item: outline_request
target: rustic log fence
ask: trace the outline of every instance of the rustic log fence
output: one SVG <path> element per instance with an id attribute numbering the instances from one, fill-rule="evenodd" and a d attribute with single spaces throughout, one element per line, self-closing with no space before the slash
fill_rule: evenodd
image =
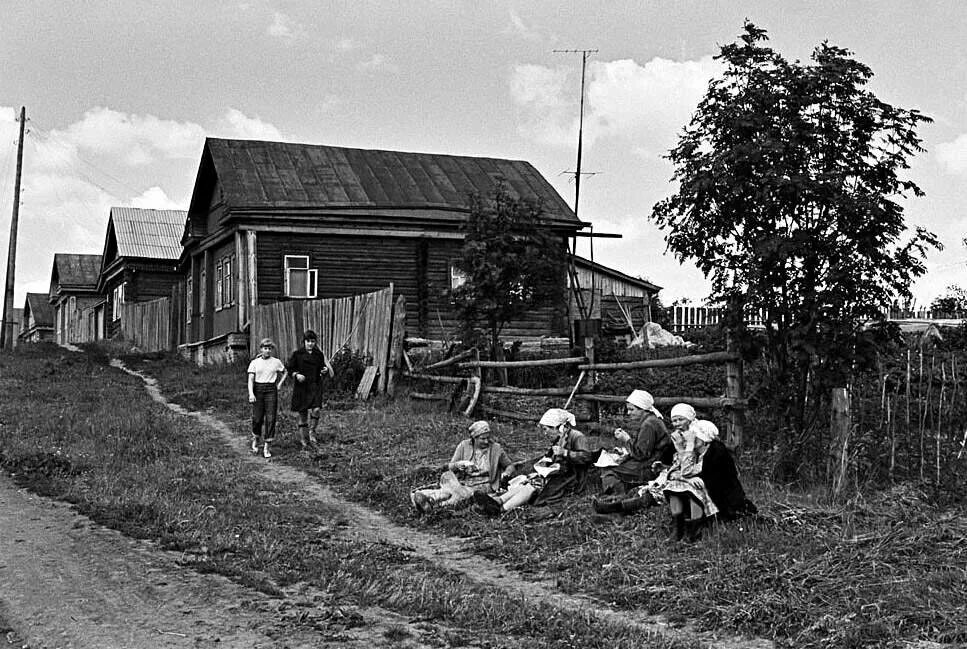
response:
<path id="1" fill-rule="evenodd" d="M 633 361 L 614 363 L 590 363 L 586 357 L 577 357 L 512 361 L 468 361 L 456 362 L 451 359 L 434 364 L 420 371 L 404 372 L 410 380 L 457 386 L 456 392 L 444 393 L 410 392 L 413 399 L 456 402 L 456 393 L 463 389 L 469 390 L 476 380 L 476 394 L 468 397 L 469 404 L 464 411 L 470 417 L 476 408 L 485 413 L 516 420 L 533 420 L 531 416 L 479 403 L 479 394 L 511 395 L 521 397 L 558 397 L 598 404 L 613 404 L 625 402 L 627 395 L 602 394 L 593 391 L 593 386 L 582 388 L 582 381 L 588 373 L 679 367 L 700 364 L 725 364 L 727 377 L 724 397 L 666 396 L 655 396 L 656 406 L 666 407 L 685 402 L 702 409 L 723 408 L 729 415 L 726 437 L 730 445 L 739 446 L 743 440 L 743 413 L 748 405 L 743 393 L 742 377 L 742 360 L 738 353 L 728 351 L 671 358 Z M 488 385 L 483 383 L 481 369 L 509 369 L 529 367 L 561 367 L 574 366 L 582 372 L 574 387 L 527 388 L 502 385 Z M 427 371 L 455 366 L 460 369 L 474 371 L 474 376 L 439 375 Z"/>

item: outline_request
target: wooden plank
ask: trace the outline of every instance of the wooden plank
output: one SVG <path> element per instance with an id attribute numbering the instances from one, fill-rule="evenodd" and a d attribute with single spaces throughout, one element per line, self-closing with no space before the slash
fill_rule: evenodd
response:
<path id="1" fill-rule="evenodd" d="M 388 367 L 387 392 L 393 394 L 395 387 L 395 379 L 401 365 L 401 359 L 403 352 L 403 342 L 405 337 L 406 303 L 405 296 L 399 294 L 396 298 L 393 310 L 393 318 L 391 326 L 390 341 L 388 353 Z"/>
<path id="2" fill-rule="evenodd" d="M 457 366 L 464 369 L 471 368 L 505 368 L 528 367 L 545 366 L 568 365 L 574 365 L 586 363 L 587 359 L 584 357 L 573 357 L 571 358 L 545 359 L 541 359 L 521 361 L 472 361 L 461 363 Z M 587 369 L 582 364 L 581 369 Z"/>
<path id="3" fill-rule="evenodd" d="M 393 313 L 393 287 L 392 282 L 389 287 L 380 293 L 378 313 L 379 325 L 376 330 L 376 356 L 379 376 L 378 393 L 386 393 L 388 378 L 387 368 L 388 364 L 389 346 Z"/>
<path id="4" fill-rule="evenodd" d="M 619 370 L 664 367 L 675 367 L 699 364 L 721 364 L 735 361 L 740 359 L 739 354 L 732 352 L 714 352 L 706 354 L 685 356 L 676 358 L 656 359 L 615 363 L 580 364 L 579 369 L 595 371 L 606 370 Z"/>
<path id="5" fill-rule="evenodd" d="M 356 398 L 363 400 L 367 400 L 376 376 L 377 370 L 376 366 L 367 366 L 364 371 L 363 375 L 356 392 Z"/>

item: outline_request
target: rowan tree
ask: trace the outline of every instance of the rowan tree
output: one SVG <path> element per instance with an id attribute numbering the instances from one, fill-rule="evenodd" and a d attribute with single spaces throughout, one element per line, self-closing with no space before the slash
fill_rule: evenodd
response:
<path id="1" fill-rule="evenodd" d="M 465 283 L 455 289 L 452 296 L 465 332 L 472 336 L 475 331 L 485 330 L 495 359 L 500 353 L 499 335 L 507 324 L 535 309 L 550 304 L 557 304 L 562 298 L 565 247 L 562 237 L 541 225 L 542 207 L 540 203 L 518 199 L 501 183 L 489 196 L 471 195 L 470 213 L 464 227 L 465 238 L 460 257 L 454 265 L 465 275 Z"/>
<path id="2" fill-rule="evenodd" d="M 807 429 L 807 403 L 819 404 L 831 385 L 845 385 L 850 373 L 871 350 L 864 322 L 880 318 L 891 300 L 908 296 L 912 280 L 926 272 L 923 258 L 927 248 L 940 245 L 933 234 L 921 228 L 907 230 L 901 199 L 923 194 L 915 182 L 900 177 L 912 156 L 923 151 L 916 127 L 931 120 L 917 111 L 895 107 L 878 99 L 867 87 L 872 69 L 852 58 L 850 52 L 825 42 L 815 48 L 808 62 L 789 61 L 768 46 L 767 32 L 747 22 L 738 41 L 723 46 L 718 57 L 725 71 L 710 82 L 707 92 L 667 158 L 673 162 L 677 193 L 653 207 L 653 219 L 666 230 L 667 247 L 681 259 L 694 261 L 712 282 L 711 299 L 731 309 L 731 322 L 741 338 L 741 309 L 763 309 L 766 313 L 764 354 L 769 381 L 769 398 L 774 399 L 781 429 L 801 434 Z"/>

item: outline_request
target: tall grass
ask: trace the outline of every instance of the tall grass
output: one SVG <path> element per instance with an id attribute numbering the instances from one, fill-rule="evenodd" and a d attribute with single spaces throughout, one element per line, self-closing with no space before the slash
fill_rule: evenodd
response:
<path id="1" fill-rule="evenodd" d="M 332 533 L 345 514 L 260 476 L 250 462 L 241 460 L 207 429 L 150 401 L 139 380 L 107 367 L 103 353 L 73 354 L 42 344 L 0 356 L 0 463 L 19 483 L 41 493 L 73 502 L 83 514 L 134 537 L 158 540 L 163 548 L 181 551 L 185 561 L 199 570 L 217 572 L 274 595 L 290 584 L 308 583 L 324 591 L 338 602 L 378 606 L 457 628 L 470 644 L 486 647 L 638 647 L 643 638 L 622 628 L 596 626 L 583 616 L 550 619 L 549 613 L 500 590 L 484 586 L 415 558 L 392 545 L 351 541 Z M 155 357 L 142 364 L 154 365 L 179 394 L 190 395 L 202 384 L 229 408 L 219 414 L 238 423 L 247 409 L 240 367 L 195 373 L 174 360 Z M 691 646 L 656 637 L 646 638 L 651 646 L 662 648 Z M 374 418 L 378 432 L 393 438 L 389 419 Z M 353 431 L 355 440 L 369 438 L 372 434 L 362 427 Z"/>

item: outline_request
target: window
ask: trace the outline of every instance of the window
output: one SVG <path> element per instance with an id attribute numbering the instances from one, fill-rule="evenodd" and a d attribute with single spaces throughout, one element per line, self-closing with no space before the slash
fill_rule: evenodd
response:
<path id="1" fill-rule="evenodd" d="M 285 255 L 284 260 L 284 284 L 285 296 L 300 298 L 315 298 L 317 294 L 317 269 L 309 269 L 309 256 L 295 256 Z"/>
<path id="2" fill-rule="evenodd" d="M 125 287 L 125 283 L 123 282 L 115 287 L 112 292 L 112 321 L 118 321 L 121 317 L 121 307 L 125 301 L 125 296 L 124 291 Z"/>
<path id="3" fill-rule="evenodd" d="M 186 280 L 186 322 L 191 324 L 192 318 L 193 284 L 190 275 Z"/>
<path id="4" fill-rule="evenodd" d="M 451 291 L 466 283 L 467 279 L 464 272 L 457 268 L 455 264 L 451 261 L 450 268 L 450 287 Z"/>
<path id="5" fill-rule="evenodd" d="M 221 258 L 216 262 L 215 269 L 215 309 L 218 310 L 232 306 L 234 302 L 233 277 L 234 255 L 228 255 Z"/>
<path id="6" fill-rule="evenodd" d="M 214 307 L 216 311 L 221 309 L 223 305 L 222 300 L 222 270 L 223 272 L 222 264 L 222 260 L 218 260 L 215 266 L 214 299 Z"/>

